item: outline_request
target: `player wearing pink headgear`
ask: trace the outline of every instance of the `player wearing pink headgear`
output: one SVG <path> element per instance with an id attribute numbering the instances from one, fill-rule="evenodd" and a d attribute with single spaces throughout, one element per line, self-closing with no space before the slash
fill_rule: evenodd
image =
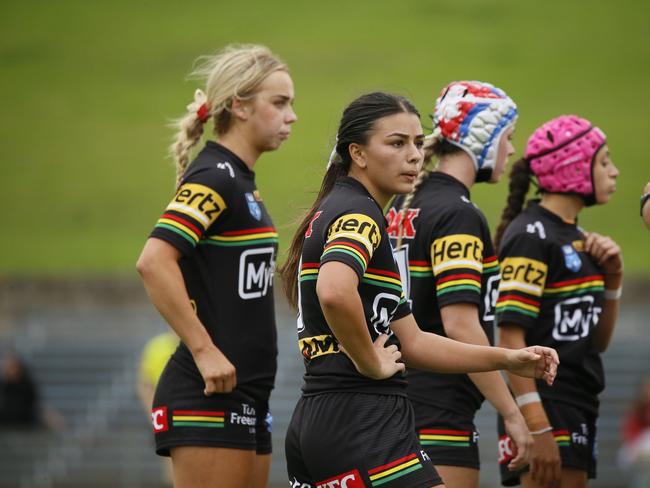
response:
<path id="1" fill-rule="evenodd" d="M 609 345 L 617 319 L 623 268 L 621 250 L 611 238 L 583 230 L 577 226 L 578 213 L 586 206 L 606 203 L 614 192 L 618 170 L 611 160 L 604 133 L 586 120 L 575 116 L 561 116 L 544 124 L 529 138 L 524 158 L 514 163 L 510 176 L 508 201 L 496 234 L 496 241 L 502 266 L 496 317 L 500 332 L 500 345 L 513 348 L 523 347 L 526 343 L 540 343 L 557 349 L 562 365 L 552 389 L 538 382 L 523 380 L 510 376 L 510 385 L 534 439 L 529 472 L 513 473 L 503 469 L 512 455 L 509 438 L 500 425 L 499 457 L 503 484 L 510 487 L 522 483 L 525 487 L 560 486 L 587 487 L 587 478 L 594 478 L 596 465 L 595 432 L 599 401 L 598 394 L 604 389 L 604 374 L 600 355 Z M 542 194 L 541 200 L 533 200 L 521 211 L 533 176 Z"/>
<path id="2" fill-rule="evenodd" d="M 475 81 L 452 82 L 442 90 L 433 111 L 434 131 L 425 144 L 425 166 L 436 156 L 438 163 L 434 170 L 423 169 L 412 192 L 405 197 L 397 197 L 388 213 L 389 233 L 396 249 L 403 283 L 418 325 L 424 330 L 467 343 L 489 345 L 493 343 L 493 320 L 499 276 L 499 267 L 486 218 L 470 199 L 470 189 L 478 181 L 498 182 L 508 157 L 515 151 L 510 141 L 517 115 L 516 105 L 503 91 L 489 84 Z M 436 466 L 447 488 L 470 488 L 478 486 L 479 472 L 478 432 L 474 423 L 475 414 L 486 397 L 506 419 L 507 429 L 519 448 L 518 455 L 509 462 L 512 469 L 520 468 L 527 462 L 527 452 L 532 440 L 524 419 L 500 375 L 493 373 L 447 375 L 409 369 L 408 395 L 414 406 L 417 433 L 423 448 Z"/>

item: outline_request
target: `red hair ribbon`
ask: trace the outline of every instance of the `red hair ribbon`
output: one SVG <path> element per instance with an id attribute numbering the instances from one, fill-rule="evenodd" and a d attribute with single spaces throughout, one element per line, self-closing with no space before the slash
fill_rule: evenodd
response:
<path id="1" fill-rule="evenodd" d="M 206 103 L 203 103 L 199 108 L 197 111 L 197 115 L 200 121 L 200 122 L 205 123 L 209 120 L 209 116 L 210 116 L 208 107 Z"/>

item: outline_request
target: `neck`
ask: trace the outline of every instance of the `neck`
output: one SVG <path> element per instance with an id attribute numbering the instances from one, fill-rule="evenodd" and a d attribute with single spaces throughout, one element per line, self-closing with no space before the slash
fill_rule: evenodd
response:
<path id="1" fill-rule="evenodd" d="M 352 177 L 361 183 L 366 189 L 382 209 L 384 209 L 392 197 L 392 194 L 388 194 L 382 191 L 368 179 L 364 172 L 356 171 L 355 172 L 354 167 L 349 170 L 348 176 Z"/>
<path id="2" fill-rule="evenodd" d="M 563 194 L 543 194 L 540 205 L 560 217 L 566 222 L 575 223 L 578 215 L 584 206 L 584 202 L 580 196 Z"/>
<path id="3" fill-rule="evenodd" d="M 252 171 L 261 152 L 251 145 L 248 139 L 243 132 L 235 127 L 233 127 L 225 134 L 219 137 L 219 143 L 238 156 L 245 163 L 248 168 Z"/>
<path id="4" fill-rule="evenodd" d="M 441 157 L 435 169 L 437 171 L 451 176 L 460 181 L 463 185 L 469 189 L 472 187 L 476 179 L 476 171 L 474 167 L 474 164 L 469 155 L 462 151 Z"/>

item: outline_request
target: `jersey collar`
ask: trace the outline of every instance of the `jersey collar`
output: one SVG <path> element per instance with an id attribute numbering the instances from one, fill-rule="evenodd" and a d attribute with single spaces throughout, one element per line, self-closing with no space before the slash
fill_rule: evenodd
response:
<path id="1" fill-rule="evenodd" d="M 206 148 L 212 151 L 216 151 L 226 158 L 227 158 L 230 163 L 235 165 L 240 170 L 244 173 L 254 177 L 255 173 L 247 166 L 241 158 L 231 151 L 224 146 L 212 140 L 208 140 L 206 143 Z"/>
<path id="2" fill-rule="evenodd" d="M 356 179 L 349 176 L 343 176 L 336 180 L 336 185 L 343 185 L 348 186 L 365 195 L 376 205 L 382 215 L 385 214 L 383 210 L 377 202 L 368 191 L 364 185 Z"/>

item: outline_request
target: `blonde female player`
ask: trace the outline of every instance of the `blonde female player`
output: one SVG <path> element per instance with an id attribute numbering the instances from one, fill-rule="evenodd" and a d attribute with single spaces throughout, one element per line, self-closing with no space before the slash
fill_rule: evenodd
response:
<path id="1" fill-rule="evenodd" d="M 417 111 L 409 101 L 399 96 L 376 92 L 357 97 L 345 110 L 339 126 L 336 146 L 316 201 L 297 229 L 282 274 L 290 302 L 299 309 L 298 339 L 306 370 L 302 396 L 294 412 L 286 438 L 286 453 L 290 486 L 300 488 L 320 486 L 429 488 L 443 484 L 415 435 L 413 411 L 406 395 L 403 360 L 412 367 L 454 373 L 506 368 L 523 375 L 542 377 L 551 384 L 558 364 L 553 349 L 534 347 L 517 351 L 465 344 L 421 331 L 416 324 L 404 295 L 386 229 L 383 209 L 395 194 L 409 192 L 421 167 L 424 136 Z"/>
<path id="2" fill-rule="evenodd" d="M 524 487 L 586 487 L 588 478 L 594 478 L 596 466 L 596 422 L 599 402 L 598 395 L 604 387 L 604 374 L 600 355 L 609 345 L 617 319 L 623 269 L 621 250 L 611 238 L 585 231 L 577 226 L 578 215 L 587 206 L 607 203 L 615 190 L 618 170 L 612 162 L 604 133 L 585 119 L 574 116 L 560 116 L 542 125 L 529 138 L 524 158 L 514 163 L 510 176 L 510 193 L 496 237 L 502 269 L 496 313 L 501 345 L 513 349 L 536 343 L 556 348 L 563 364 L 552 389 L 541 383 L 510 375 L 510 384 L 534 439 L 529 470 L 520 474 L 502 470 L 502 481 L 507 486 L 519 484 L 519 474 Z M 533 176 L 542 192 L 541 200 L 532 200 L 521 210 Z M 508 439 L 502 430 L 500 461 L 502 467 L 509 462 L 510 452 Z"/>
<path id="3" fill-rule="evenodd" d="M 185 116 L 178 121 L 178 133 L 171 149 L 177 164 L 177 191 L 145 244 L 137 266 L 151 300 L 182 341 L 162 375 L 154 397 L 152 415 L 157 454 L 172 457 L 175 487 L 180 488 L 226 486 L 235 488 L 266 487 L 271 449 L 269 395 L 274 383 L 277 351 L 272 284 L 278 237 L 256 187 L 254 167 L 262 153 L 276 149 L 288 138 L 296 116 L 292 107 L 294 88 L 286 66 L 263 46 L 228 47 L 215 56 L 207 57 L 197 74 L 207 77 L 206 94 L 198 90 Z M 210 121 L 217 141 L 209 141 L 189 165 L 191 148 L 196 144 Z"/>
<path id="4" fill-rule="evenodd" d="M 508 156 L 515 152 L 511 142 L 517 116 L 517 106 L 503 91 L 487 83 L 475 81 L 458 81 L 445 86 L 436 102 L 433 115 L 434 131 L 425 144 L 425 166 L 435 154 L 438 163 L 432 172 L 423 167 L 412 193 L 396 198 L 387 214 L 389 234 L 394 242 L 415 319 L 422 329 L 463 342 L 482 345 L 493 344 L 494 309 L 499 280 L 499 267 L 486 218 L 471 200 L 470 190 L 478 182 L 495 183 L 501 178 Z M 480 467 L 477 430 L 473 419 L 485 396 L 505 418 L 507 429 L 517 445 L 517 456 L 509 462 L 510 469 L 519 469 L 527 462 L 528 446 L 533 443 L 525 421 L 499 372 L 450 375 L 409 369 L 407 391 L 415 412 L 415 427 L 423 448 L 435 465 L 448 488 L 478 487 Z"/>

